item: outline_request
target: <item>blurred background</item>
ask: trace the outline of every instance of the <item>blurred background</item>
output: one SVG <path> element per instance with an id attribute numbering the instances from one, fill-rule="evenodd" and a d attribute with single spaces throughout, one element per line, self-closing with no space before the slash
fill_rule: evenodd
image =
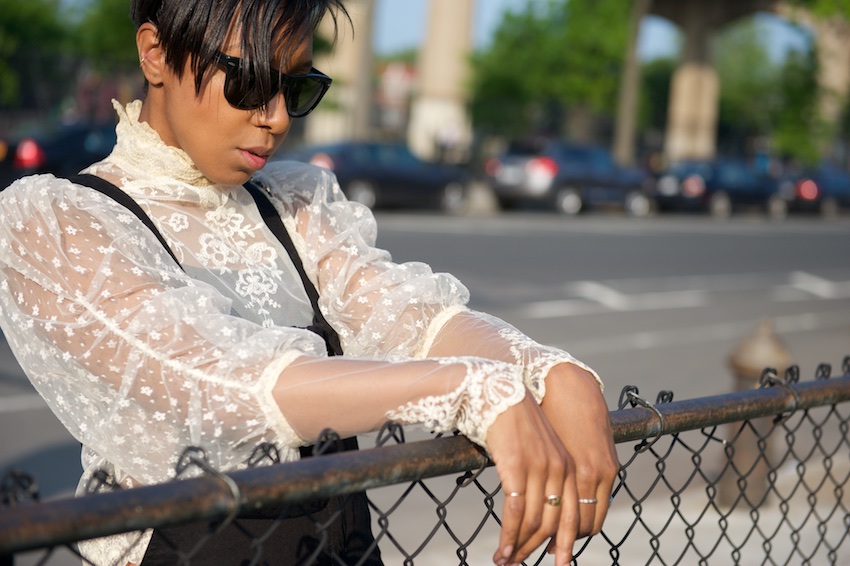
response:
<path id="1" fill-rule="evenodd" d="M 340 22 L 338 40 L 332 48 L 333 25 L 328 20 L 316 37 L 316 66 L 334 78 L 334 85 L 320 108 L 307 119 L 297 121 L 279 157 L 306 160 L 334 169 L 349 196 L 375 207 L 435 205 L 449 212 L 542 205 L 570 215 L 612 205 L 635 215 L 675 210 L 701 210 L 723 217 L 739 206 L 757 207 L 776 218 L 798 210 L 833 215 L 850 206 L 848 167 L 850 64 L 849 2 L 841 0 L 730 0 L 713 2 L 657 0 L 347 0 L 352 23 Z M 44 171 L 69 174 L 106 154 L 114 141 L 112 98 L 125 102 L 141 96 L 141 81 L 126 0 L 0 0 L 0 185 L 29 173 Z"/>

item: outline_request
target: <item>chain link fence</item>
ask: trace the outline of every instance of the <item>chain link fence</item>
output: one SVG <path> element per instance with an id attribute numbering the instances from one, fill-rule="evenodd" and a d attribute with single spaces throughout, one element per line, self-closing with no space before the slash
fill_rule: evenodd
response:
<path id="1" fill-rule="evenodd" d="M 850 564 L 850 513 L 848 509 L 850 394 L 850 356 L 844 359 L 841 376 L 831 376 L 831 367 L 820 365 L 812 381 L 799 382 L 799 370 L 793 366 L 780 377 L 772 369 L 763 372 L 758 389 L 676 402 L 670 392 L 660 392 L 653 403 L 645 399 L 636 387 L 625 387 L 611 418 L 622 466 L 613 491 L 609 514 L 601 534 L 576 543 L 575 565 L 694 564 L 707 565 Z M 183 564 L 193 564 L 192 556 L 226 524 L 236 525 L 251 539 L 253 552 L 243 564 L 274 564 L 274 557 L 262 553 L 270 538 L 281 535 L 279 521 L 260 534 L 245 527 L 245 512 L 272 508 L 281 520 L 295 514 L 315 519 L 312 552 L 304 564 L 346 564 L 323 540 L 339 514 L 326 517 L 311 510 L 314 501 L 368 491 L 375 538 L 386 565 L 487 565 L 497 546 L 503 494 L 493 468 L 481 450 L 461 436 L 406 440 L 406 430 L 389 422 L 373 439 L 375 447 L 353 452 L 325 453 L 338 440 L 330 433 L 317 443 L 318 456 L 293 463 L 278 464 L 275 446 L 259 445 L 248 469 L 223 475 L 210 467 L 198 447 L 185 450 L 177 471 L 198 470 L 201 476 L 132 490 L 117 489 L 105 473 L 94 476 L 89 497 L 39 501 L 36 481 L 21 470 L 8 471 L 0 485 L 0 565 L 93 563 L 75 547 L 78 540 L 202 520 L 209 526 L 192 544 L 178 550 Z M 524 564 L 551 564 L 554 560 L 542 551 Z"/>

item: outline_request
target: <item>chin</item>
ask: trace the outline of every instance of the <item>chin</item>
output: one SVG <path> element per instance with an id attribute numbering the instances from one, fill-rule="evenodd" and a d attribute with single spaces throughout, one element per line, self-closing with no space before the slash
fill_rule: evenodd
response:
<path id="1" fill-rule="evenodd" d="M 219 185 L 242 185 L 248 181 L 252 177 L 255 172 L 247 171 L 233 171 L 228 173 L 210 174 L 204 173 L 204 176 L 213 183 Z"/>

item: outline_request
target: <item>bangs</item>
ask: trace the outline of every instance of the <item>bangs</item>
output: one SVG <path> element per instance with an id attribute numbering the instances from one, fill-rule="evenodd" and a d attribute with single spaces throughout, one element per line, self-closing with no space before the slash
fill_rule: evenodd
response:
<path id="1" fill-rule="evenodd" d="M 272 91 L 269 68 L 285 69 L 295 50 L 306 40 L 310 40 L 327 13 L 332 17 L 335 42 L 337 33 L 337 19 L 340 14 L 349 17 L 340 0 L 134 0 L 131 12 L 137 28 L 144 22 L 152 22 L 157 26 L 161 43 L 166 53 L 166 62 L 175 74 L 181 78 L 188 59 L 195 77 L 195 91 L 199 94 L 205 79 L 214 67 L 217 53 L 226 45 L 234 33 L 238 39 L 239 56 L 245 63 L 239 71 L 245 79 L 252 75 L 263 95 Z"/>

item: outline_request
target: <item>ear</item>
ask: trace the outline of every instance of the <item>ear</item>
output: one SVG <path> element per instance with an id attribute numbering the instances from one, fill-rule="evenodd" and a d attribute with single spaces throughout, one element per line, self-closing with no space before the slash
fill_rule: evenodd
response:
<path id="1" fill-rule="evenodd" d="M 140 66 L 148 83 L 154 86 L 160 86 L 163 82 L 163 74 L 165 70 L 165 55 L 159 40 L 158 29 L 153 23 L 145 23 L 138 28 L 136 36 L 137 47 L 140 60 Z"/>

